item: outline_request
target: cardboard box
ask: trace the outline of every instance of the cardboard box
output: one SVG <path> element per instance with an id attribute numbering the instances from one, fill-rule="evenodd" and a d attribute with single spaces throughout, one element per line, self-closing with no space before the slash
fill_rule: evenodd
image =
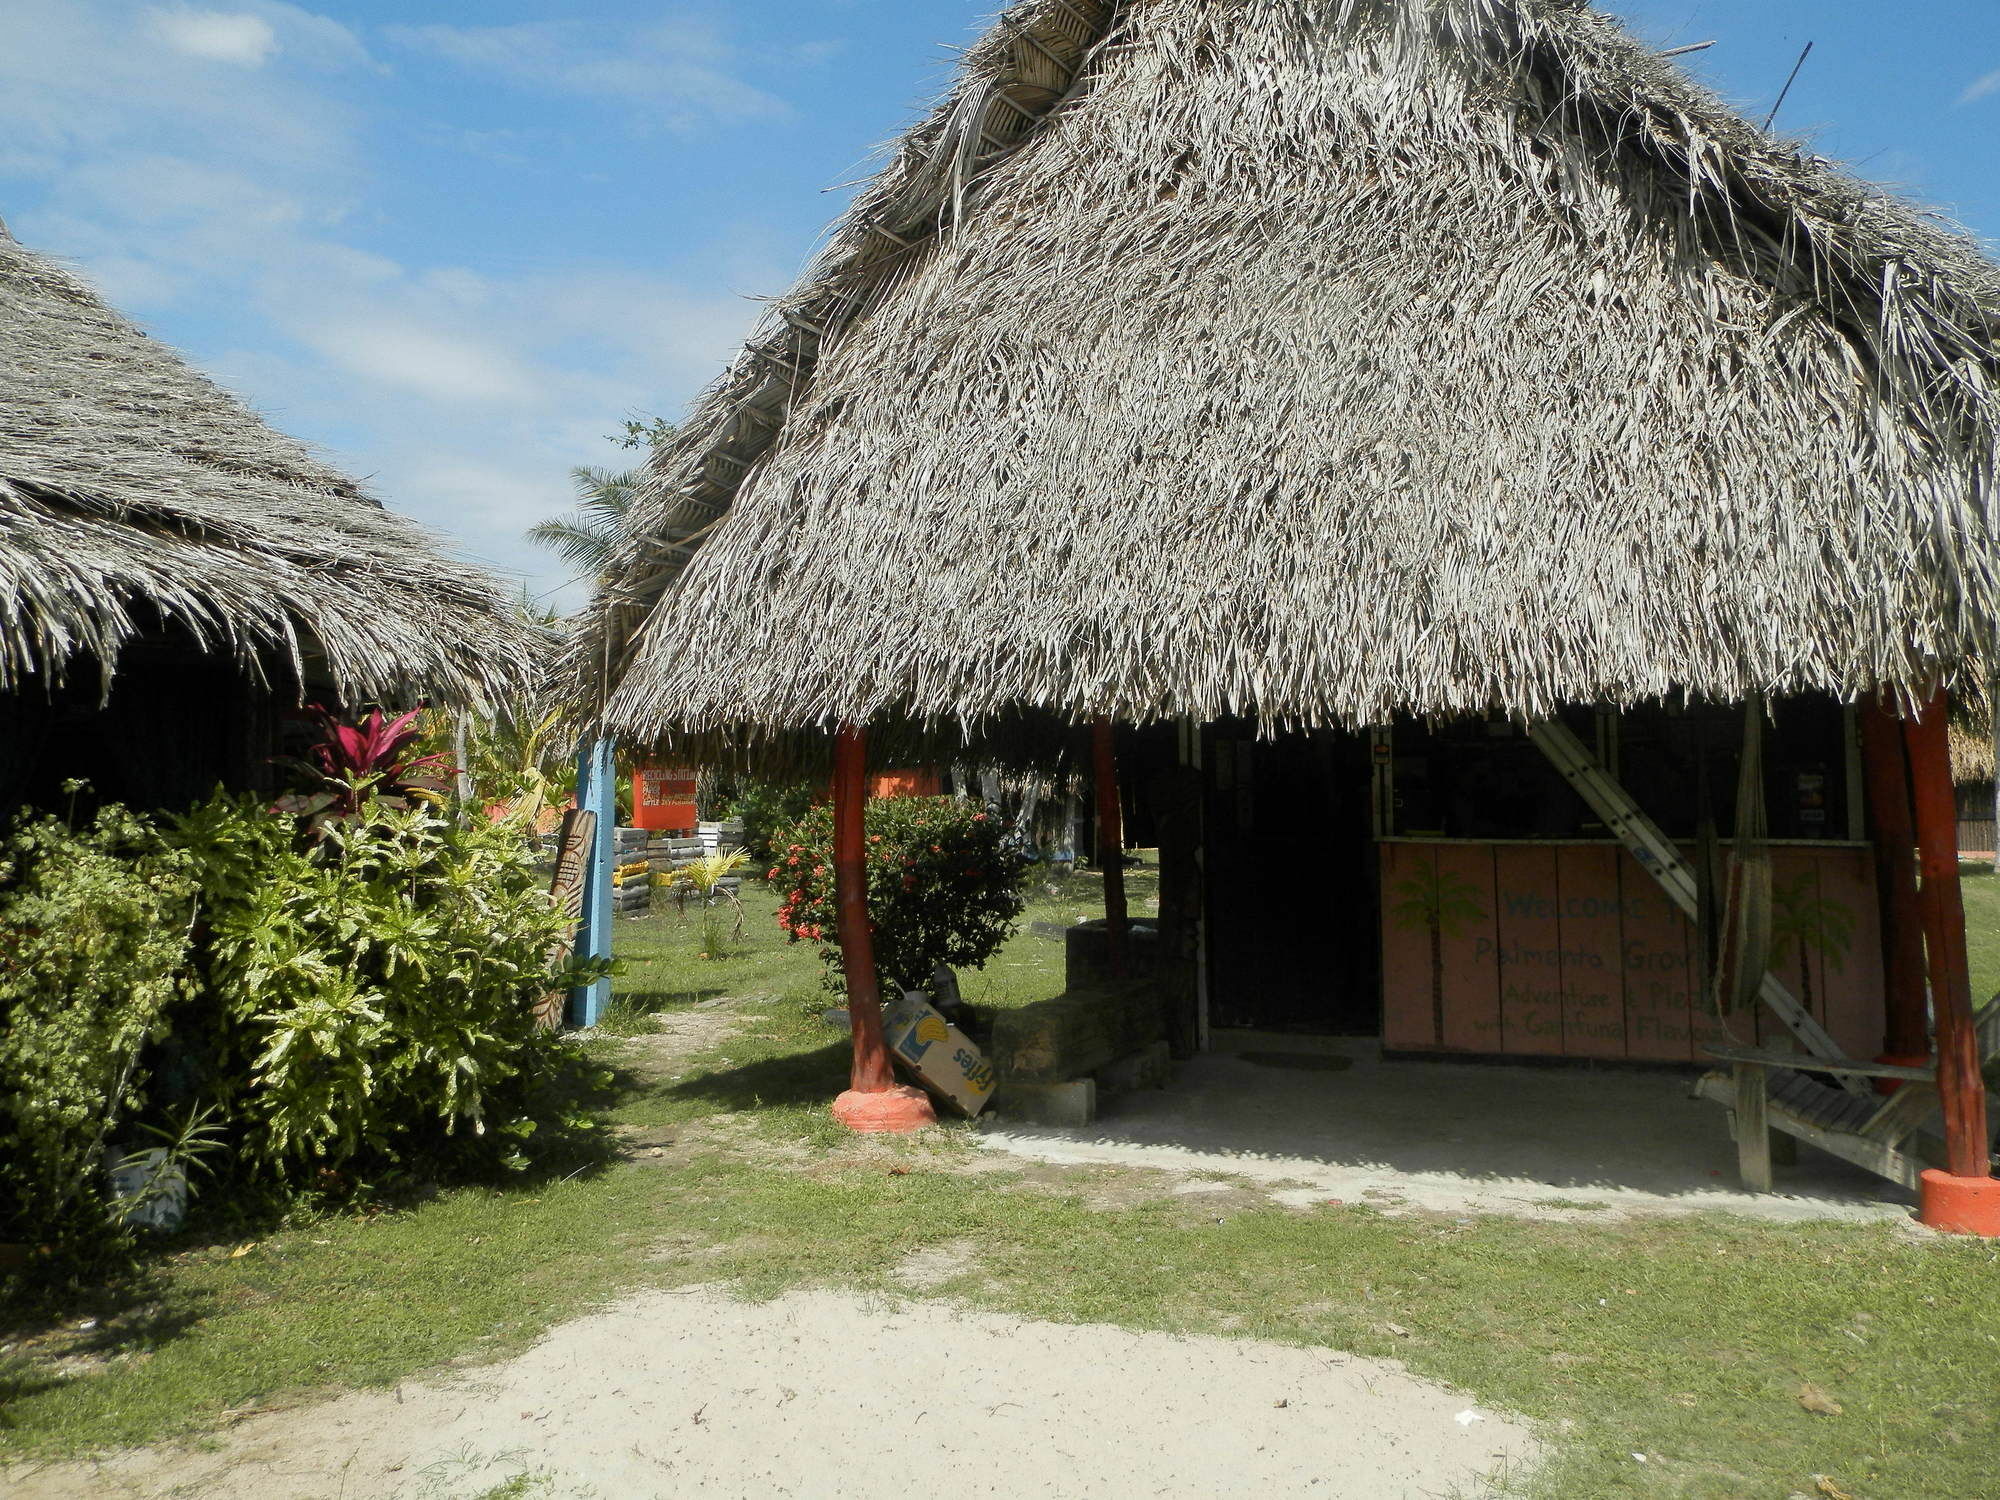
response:
<path id="1" fill-rule="evenodd" d="M 908 992 L 884 1008 L 884 1026 L 888 1047 L 930 1092 L 950 1102 L 968 1117 L 976 1117 L 989 1101 L 994 1087 L 994 1070 L 977 1045 L 936 1011 L 922 992 Z"/>

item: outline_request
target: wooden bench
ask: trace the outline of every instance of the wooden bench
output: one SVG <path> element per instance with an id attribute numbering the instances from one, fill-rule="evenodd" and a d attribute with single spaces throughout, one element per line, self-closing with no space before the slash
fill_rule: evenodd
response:
<path id="1" fill-rule="evenodd" d="M 1944 1164 L 1942 1139 L 1934 1128 L 1939 1109 L 1935 1070 L 1772 1050 L 1718 1047 L 1708 1054 L 1731 1065 L 1729 1072 L 1709 1072 L 1697 1084 L 1695 1094 L 1731 1108 L 1742 1183 L 1750 1191 L 1772 1191 L 1772 1132 L 1806 1143 L 1913 1190 L 1923 1169 Z M 1994 998 L 1974 1020 L 1983 1064 L 2000 1054 L 2000 997 Z M 1889 1095 L 1856 1094 L 1812 1075 L 1897 1080 L 1901 1086 Z M 1989 1112 L 2000 1125 L 2000 1107 Z"/>

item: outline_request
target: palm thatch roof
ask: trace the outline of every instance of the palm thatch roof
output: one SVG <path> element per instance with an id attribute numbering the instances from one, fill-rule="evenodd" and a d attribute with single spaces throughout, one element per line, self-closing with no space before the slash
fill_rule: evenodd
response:
<path id="1" fill-rule="evenodd" d="M 350 697 L 478 703 L 526 678 L 532 643 L 488 576 L 449 560 L 429 533 L 385 509 L 299 443 L 274 431 L 237 400 L 111 309 L 75 274 L 23 248 L 0 229 L 0 692 L 55 679 L 83 663 L 109 681 L 124 643 L 149 631 L 178 626 L 210 648 L 235 652 L 252 672 L 280 662 L 324 672 Z"/>
<path id="2" fill-rule="evenodd" d="M 1580 0 L 1020 0 L 969 53 L 949 95 L 903 139 L 809 269 L 653 463 L 627 539 L 571 659 L 617 732 L 645 740 L 873 720 L 964 724 L 1016 707 L 1068 717 L 1255 714 L 1268 724 L 1360 725 L 1400 713 L 1545 712 L 1564 702 L 1918 686 L 1992 647 L 2000 563 L 1992 493 L 2000 426 L 2000 272 L 1969 239 L 1744 119 Z"/>
<path id="3" fill-rule="evenodd" d="M 1963 706 L 1953 716 L 1950 725 L 1949 745 L 1954 782 L 1962 786 L 1989 783 L 1995 780 L 1996 766 L 1992 715 L 1990 708 Z"/>

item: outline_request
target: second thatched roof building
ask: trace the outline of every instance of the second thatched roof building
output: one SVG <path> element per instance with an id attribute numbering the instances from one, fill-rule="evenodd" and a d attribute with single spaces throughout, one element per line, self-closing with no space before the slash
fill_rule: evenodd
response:
<path id="1" fill-rule="evenodd" d="M 488 576 L 448 559 L 438 541 L 258 416 L 105 304 L 81 279 L 0 232 L 0 808 L 50 801 L 63 779 L 86 779 L 105 797 L 158 807 L 201 795 L 218 781 L 253 783 L 277 744 L 279 716 L 309 695 L 335 702 L 484 704 L 530 679 L 535 642 Z"/>
<path id="2" fill-rule="evenodd" d="M 594 643 L 593 664 L 610 664 L 610 719 L 629 732 L 868 719 L 886 712 L 960 719 L 1023 703 L 1131 719 L 1240 713 L 1300 724 L 1368 724 L 1397 713 L 1544 712 L 1561 702 L 1861 688 L 1928 678 L 1990 645 L 1995 612 L 1996 268 L 1963 236 L 1745 122 L 1587 5 L 1546 0 L 1348 0 L 1344 3 L 1038 0 L 1011 8 L 835 233 L 832 244 L 660 457 Z"/>

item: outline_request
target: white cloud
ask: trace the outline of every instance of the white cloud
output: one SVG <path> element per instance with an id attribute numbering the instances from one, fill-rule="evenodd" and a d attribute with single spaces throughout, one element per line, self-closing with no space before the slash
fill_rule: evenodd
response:
<path id="1" fill-rule="evenodd" d="M 473 27 L 438 24 L 390 26 L 385 34 L 400 45 L 495 75 L 523 88 L 619 101 L 633 109 L 645 123 L 686 130 L 704 123 L 781 116 L 790 111 L 784 101 L 740 79 L 728 69 L 735 56 L 720 31 L 689 21 L 656 24 L 621 36 L 589 23 L 564 21 Z"/>
<path id="2" fill-rule="evenodd" d="M 533 398 L 535 381 L 505 352 L 488 344 L 398 322 L 355 323 L 343 321 L 302 329 L 306 342 L 352 373 L 444 403 L 519 403 Z"/>
<path id="3" fill-rule="evenodd" d="M 274 27 L 286 56 L 322 69 L 362 67 L 379 72 L 387 71 L 371 57 L 357 36 L 340 22 L 281 0 L 250 0 L 250 7 Z"/>
<path id="4" fill-rule="evenodd" d="M 166 336 L 194 327 L 215 341 L 198 360 L 283 429 L 315 440 L 387 504 L 453 536 L 469 554 L 546 591 L 562 582 L 561 564 L 522 539 L 528 525 L 569 505 L 571 466 L 638 461 L 604 441 L 626 414 L 668 414 L 719 371 L 760 308 L 728 291 L 705 296 L 665 276 L 621 268 L 458 264 L 445 257 L 409 265 L 346 241 L 353 223 L 368 222 L 375 179 L 367 120 L 310 71 L 373 65 L 344 27 L 275 0 L 221 0 L 231 11 L 267 21 L 278 41 L 259 68 L 190 53 L 142 24 L 146 0 L 0 0 L 11 45 L 0 50 L 0 178 L 34 190 L 0 206 L 22 241 L 73 260 L 118 303 Z M 786 279 L 754 232 L 736 242 L 725 228 L 710 249 L 719 282 L 762 291 Z M 727 49 L 715 35 L 687 28 L 651 35 L 646 47 L 678 46 L 683 65 L 724 76 Z M 565 68 L 606 61 L 580 38 L 568 38 Z M 721 95 L 682 90 L 677 109 L 711 109 Z"/>
<path id="5" fill-rule="evenodd" d="M 64 192 L 72 201 L 89 201 L 123 219 L 157 228 L 183 224 L 224 222 L 245 233 L 291 228 L 306 222 L 311 211 L 300 196 L 243 172 L 179 156 L 153 153 L 137 153 L 83 164 L 65 177 Z"/>
<path id="6" fill-rule="evenodd" d="M 845 53 L 847 44 L 843 40 L 830 39 L 795 43 L 788 49 L 786 54 L 791 62 L 802 67 L 820 67 Z"/>
<path id="7" fill-rule="evenodd" d="M 193 57 L 259 68 L 278 46 L 277 34 L 269 22 L 253 14 L 178 8 L 153 10 L 149 15 L 154 30 L 172 49 Z"/>
<path id="8" fill-rule="evenodd" d="M 155 30 L 135 24 L 134 7 L 101 0 L 0 0 L 7 45 L 0 47 L 0 134 L 12 156 L 45 165 L 29 174 L 59 183 L 79 165 L 114 165 L 146 154 L 219 164 L 253 177 L 268 190 L 324 193 L 344 182 L 353 169 L 353 117 L 346 107 L 298 81 L 289 67 L 290 47 L 262 68 L 222 67 L 180 49 Z M 343 29 L 289 6 L 260 6 L 262 18 L 324 63 L 338 58 Z"/>
<path id="9" fill-rule="evenodd" d="M 2000 91 L 2000 68 L 1979 77 L 1965 89 L 1956 101 L 1959 106 L 1969 105 L 1994 94 Z"/>

